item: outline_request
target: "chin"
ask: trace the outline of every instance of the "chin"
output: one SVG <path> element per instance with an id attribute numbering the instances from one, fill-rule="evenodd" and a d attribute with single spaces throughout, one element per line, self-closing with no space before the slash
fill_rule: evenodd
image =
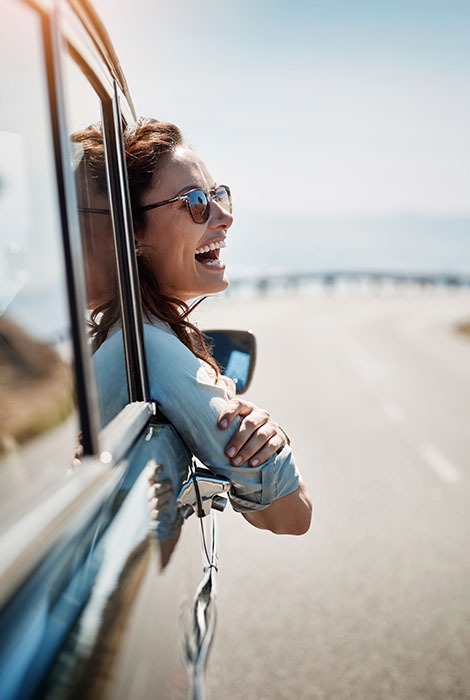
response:
<path id="1" fill-rule="evenodd" d="M 207 284 L 201 285 L 200 291 L 198 292 L 197 296 L 213 295 L 224 291 L 228 287 L 229 283 L 228 279 L 224 276 L 216 280 L 213 279 L 207 282 Z"/>
<path id="2" fill-rule="evenodd" d="M 212 287 L 211 291 L 204 292 L 207 294 L 216 294 L 224 291 L 229 285 L 229 281 L 224 275 L 223 279 L 219 280 L 216 284 L 212 285 Z"/>
<path id="3" fill-rule="evenodd" d="M 185 302 L 205 296 L 214 295 L 224 291 L 229 285 L 229 279 L 224 275 L 217 279 L 212 276 L 212 279 L 203 280 L 199 279 L 197 284 L 194 286 L 192 291 L 186 291 L 173 289 L 170 295 L 174 296 L 179 299 Z"/>

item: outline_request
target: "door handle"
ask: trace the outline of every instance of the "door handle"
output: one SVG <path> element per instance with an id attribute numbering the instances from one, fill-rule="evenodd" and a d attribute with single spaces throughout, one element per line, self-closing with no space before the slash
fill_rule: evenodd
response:
<path id="1" fill-rule="evenodd" d="M 207 516 L 212 508 L 216 510 L 223 511 L 227 503 L 227 498 L 221 494 L 227 493 L 230 490 L 231 482 L 225 478 L 210 474 L 209 472 L 197 470 L 191 473 L 189 477 L 183 484 L 177 497 L 177 503 L 183 518 L 186 519 L 195 511 L 200 518 Z"/>

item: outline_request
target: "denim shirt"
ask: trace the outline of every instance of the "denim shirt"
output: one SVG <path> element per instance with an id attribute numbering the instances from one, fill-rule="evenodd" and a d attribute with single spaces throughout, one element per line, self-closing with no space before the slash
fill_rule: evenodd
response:
<path id="1" fill-rule="evenodd" d="M 233 485 L 229 496 L 235 510 L 240 512 L 264 509 L 277 499 L 295 491 L 300 486 L 300 478 L 291 449 L 287 446 L 264 463 L 253 468 L 246 463 L 234 467 L 225 453 L 225 449 L 230 437 L 238 430 L 241 420 L 238 416 L 228 430 L 220 430 L 216 423 L 229 398 L 226 385 L 222 382 L 216 383 L 209 367 L 195 356 L 177 337 L 168 325 L 156 319 L 152 324 L 144 323 L 144 341 L 149 377 L 151 398 L 156 401 L 163 414 L 174 426 L 192 453 L 204 464 L 216 473 L 229 479 Z M 94 355 L 94 366 L 99 389 L 99 398 L 102 421 L 106 424 L 128 401 L 121 329 L 115 329 Z"/>

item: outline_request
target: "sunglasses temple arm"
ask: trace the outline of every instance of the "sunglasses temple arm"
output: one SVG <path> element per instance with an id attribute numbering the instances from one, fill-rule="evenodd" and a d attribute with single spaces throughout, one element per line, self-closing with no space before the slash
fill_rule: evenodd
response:
<path id="1" fill-rule="evenodd" d="M 185 195 L 181 195 L 164 201 L 143 206 L 138 209 L 142 212 L 163 206 L 167 204 L 172 203 L 181 199 L 185 198 Z"/>

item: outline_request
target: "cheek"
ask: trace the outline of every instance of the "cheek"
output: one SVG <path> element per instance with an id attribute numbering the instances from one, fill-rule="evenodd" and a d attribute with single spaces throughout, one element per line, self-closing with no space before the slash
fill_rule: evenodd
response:
<path id="1" fill-rule="evenodd" d="M 173 216 L 166 212 L 158 222 L 158 226 L 154 223 L 151 229 L 148 229 L 138 242 L 143 254 L 161 279 L 168 278 L 175 274 L 191 274 L 195 265 L 195 250 L 201 235 L 200 227 L 196 228 L 188 219 L 186 211 L 177 211 Z"/>
<path id="2" fill-rule="evenodd" d="M 173 221 L 167 216 L 159 216 L 154 213 L 154 217 L 158 220 L 152 222 L 152 225 L 147 227 L 143 234 L 139 237 L 139 241 L 143 248 L 161 256 L 166 256 L 171 253 L 173 247 L 175 236 L 175 229 Z"/>

